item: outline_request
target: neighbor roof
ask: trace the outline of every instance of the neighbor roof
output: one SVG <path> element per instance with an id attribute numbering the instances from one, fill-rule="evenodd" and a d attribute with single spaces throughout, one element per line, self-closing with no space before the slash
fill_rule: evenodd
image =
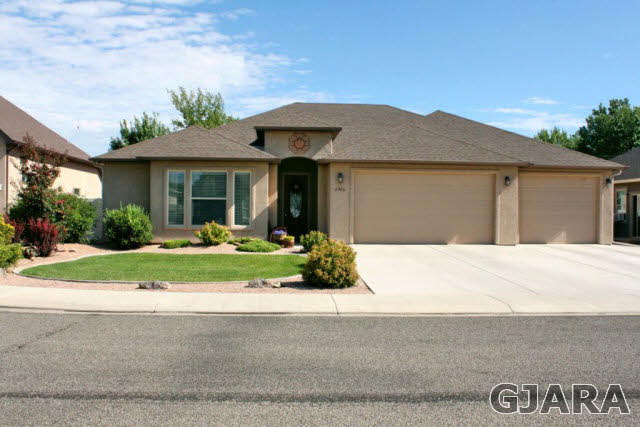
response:
<path id="1" fill-rule="evenodd" d="M 43 124 L 5 98 L 0 95 L 0 131 L 4 133 L 7 137 L 15 143 L 20 144 L 23 142 L 23 138 L 28 134 L 35 140 L 36 145 L 47 150 L 65 155 L 70 158 L 87 162 L 89 162 L 89 155 Z"/>
<path id="2" fill-rule="evenodd" d="M 622 174 L 616 177 L 615 180 L 618 181 L 632 179 L 640 179 L 640 147 L 636 147 L 612 159 L 612 161 L 628 166 L 628 168 L 624 170 Z"/>
<path id="3" fill-rule="evenodd" d="M 243 154 L 252 158 L 278 161 L 276 157 L 257 149 L 262 148 L 256 132 L 266 129 L 319 129 L 332 130 L 335 135 L 331 150 L 321 150 L 313 158 L 320 162 L 343 161 L 453 163 L 489 164 L 578 168 L 620 168 L 621 165 L 439 111 L 425 116 L 385 105 L 308 103 L 294 103 L 209 130 L 202 130 L 197 139 L 191 140 L 179 132 L 161 137 L 98 156 L 98 161 L 147 159 L 153 156 L 161 158 L 229 158 L 228 148 L 231 142 L 251 150 L 250 154 L 243 150 L 237 158 L 244 159 Z M 264 157 L 256 157 L 256 151 Z"/>

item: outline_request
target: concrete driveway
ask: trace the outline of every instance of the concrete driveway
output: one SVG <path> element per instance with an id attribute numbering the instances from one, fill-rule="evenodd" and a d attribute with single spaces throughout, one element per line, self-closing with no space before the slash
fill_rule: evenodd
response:
<path id="1" fill-rule="evenodd" d="M 481 245 L 355 245 L 359 273 L 375 294 L 390 295 L 429 295 L 449 301 L 483 299 L 491 298 L 504 304 L 514 313 L 561 312 L 640 312 L 640 247 L 616 244 L 611 246 L 597 245 L 529 245 L 507 246 Z"/>

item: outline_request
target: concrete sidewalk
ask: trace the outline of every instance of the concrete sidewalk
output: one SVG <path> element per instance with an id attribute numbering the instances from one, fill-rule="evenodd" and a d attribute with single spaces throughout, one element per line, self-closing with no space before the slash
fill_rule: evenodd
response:
<path id="1" fill-rule="evenodd" d="M 184 313 L 199 314 L 300 314 L 345 315 L 381 314 L 394 315 L 499 315 L 552 314 L 640 314 L 640 303 L 637 299 L 625 300 L 613 299 L 587 302 L 568 299 L 550 299 L 535 295 L 522 299 L 516 306 L 505 303 L 494 297 L 467 292 L 454 292 L 412 295 L 386 295 L 272 294 L 206 293 L 188 293 L 145 291 L 113 291 L 5 286 L 0 286 L 0 308 L 9 309 L 44 310 L 84 312 L 158 314 Z"/>

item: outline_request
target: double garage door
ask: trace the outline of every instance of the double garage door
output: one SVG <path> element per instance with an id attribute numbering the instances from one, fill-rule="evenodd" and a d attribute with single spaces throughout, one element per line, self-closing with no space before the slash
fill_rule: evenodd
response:
<path id="1" fill-rule="evenodd" d="M 494 243 L 496 197 L 495 192 L 496 179 L 493 173 L 463 173 L 424 171 L 387 171 L 383 170 L 367 171 L 361 170 L 353 173 L 354 197 L 353 231 L 355 243 Z M 597 179 L 590 177 L 577 177 L 568 175 L 530 174 L 522 173 L 519 177 L 519 231 L 521 243 L 591 243 L 596 241 L 596 226 Z"/>

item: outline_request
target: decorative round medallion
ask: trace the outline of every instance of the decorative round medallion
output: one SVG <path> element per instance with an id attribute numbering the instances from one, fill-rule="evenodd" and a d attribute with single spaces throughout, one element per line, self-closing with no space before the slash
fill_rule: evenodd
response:
<path id="1" fill-rule="evenodd" d="M 304 133 L 293 133 L 288 140 L 289 142 L 289 147 L 290 151 L 296 154 L 303 154 L 309 149 L 310 145 L 310 138 Z"/>

